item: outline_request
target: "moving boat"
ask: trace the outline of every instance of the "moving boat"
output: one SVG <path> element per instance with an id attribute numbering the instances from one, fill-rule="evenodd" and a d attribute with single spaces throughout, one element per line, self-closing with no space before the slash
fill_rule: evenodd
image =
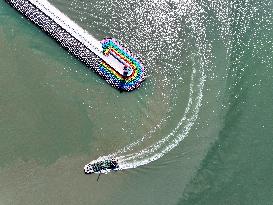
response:
<path id="1" fill-rule="evenodd" d="M 114 159 L 107 159 L 102 161 L 90 162 L 89 164 L 85 165 L 84 170 L 85 174 L 89 174 L 96 173 L 100 174 L 103 173 L 107 173 L 111 171 L 117 171 L 119 168 L 118 160 Z"/>

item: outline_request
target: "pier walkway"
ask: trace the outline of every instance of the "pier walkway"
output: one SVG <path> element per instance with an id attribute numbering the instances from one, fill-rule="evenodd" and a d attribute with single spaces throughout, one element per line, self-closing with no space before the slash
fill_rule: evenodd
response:
<path id="1" fill-rule="evenodd" d="M 83 29 L 74 22 L 46 0 L 29 0 L 29 1 L 45 14 L 48 16 L 64 29 L 84 45 L 91 51 L 94 53 L 103 60 L 110 66 L 116 70 L 116 71 L 122 75 L 123 75 L 124 71 L 124 64 L 119 61 L 111 55 L 105 56 L 102 51 L 103 51 L 101 43 L 97 40 L 85 30 Z"/>
<path id="2" fill-rule="evenodd" d="M 96 40 L 96 39 L 46 0 L 4 0 L 27 18 L 39 27 L 45 32 L 59 43 L 65 49 L 80 60 L 99 75 L 107 82 L 114 87 L 121 91 L 131 91 L 139 87 L 141 83 L 145 80 L 146 74 L 146 70 L 139 58 L 121 44 L 115 38 L 105 38 L 101 41 Z"/>

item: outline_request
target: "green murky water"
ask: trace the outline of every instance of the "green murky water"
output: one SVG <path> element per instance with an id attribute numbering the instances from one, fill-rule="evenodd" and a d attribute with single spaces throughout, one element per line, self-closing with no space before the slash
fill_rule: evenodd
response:
<path id="1" fill-rule="evenodd" d="M 52 3 L 98 39 L 111 36 L 126 44 L 129 48 L 140 54 L 148 70 L 149 77 L 140 89 L 131 93 L 119 93 L 70 55 L 57 44 L 3 1 L 0 4 L 0 205 L 15 204 L 147 204 L 178 205 L 199 204 L 217 205 L 222 204 L 273 204 L 273 177 L 272 173 L 273 145 L 273 106 L 273 69 L 272 49 L 273 45 L 273 5 L 271 1 L 239 1 L 233 0 L 197 1 L 135 0 L 125 1 L 111 0 L 73 1 L 51 0 Z M 114 153 L 141 139 L 144 140 L 131 149 L 118 154 L 128 159 L 128 163 L 139 167 L 102 176 L 97 183 L 95 175 L 87 176 L 83 174 L 83 165 L 100 156 Z M 148 151 L 146 155 L 135 156 L 146 147 Z M 152 161 L 146 165 L 145 160 Z M 164 143 L 157 144 L 165 139 Z"/>

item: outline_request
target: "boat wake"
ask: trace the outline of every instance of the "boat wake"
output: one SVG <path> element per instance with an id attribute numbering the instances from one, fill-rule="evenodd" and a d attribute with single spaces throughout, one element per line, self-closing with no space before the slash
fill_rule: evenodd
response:
<path id="1" fill-rule="evenodd" d="M 114 159 L 118 160 L 120 170 L 134 168 L 147 164 L 160 158 L 178 145 L 188 134 L 197 119 L 200 108 L 202 104 L 203 92 L 204 84 L 206 80 L 205 70 L 210 66 L 210 46 L 206 40 L 205 28 L 203 23 L 204 17 L 202 6 L 195 0 L 173 1 L 173 2 L 161 0 L 155 1 L 150 0 L 143 3 L 139 4 L 134 1 L 136 6 L 136 10 L 138 14 L 137 18 L 141 24 L 145 21 L 145 16 L 141 21 L 141 15 L 148 11 L 150 17 L 154 23 L 154 27 L 148 24 L 144 28 L 139 25 L 139 32 L 135 33 L 142 33 L 144 43 L 152 39 L 146 36 L 151 36 L 149 28 L 161 31 L 161 37 L 157 39 L 156 45 L 162 45 L 166 43 L 173 46 L 168 47 L 167 53 L 158 47 L 158 49 L 154 49 L 152 55 L 146 50 L 140 53 L 148 53 L 145 57 L 145 62 L 153 62 L 154 58 L 165 52 L 167 60 L 171 58 L 173 62 L 179 62 L 181 57 L 179 54 L 176 58 L 174 55 L 179 47 L 186 44 L 186 40 L 180 37 L 180 33 L 183 32 L 179 27 L 185 24 L 191 31 L 191 37 L 194 42 L 194 48 L 191 48 L 191 52 L 187 58 L 191 65 L 191 76 L 188 94 L 189 98 L 184 113 L 174 129 L 167 135 L 145 147 L 146 141 L 152 138 L 155 132 L 164 125 L 170 115 L 163 119 L 152 129 L 148 133 L 138 140 L 113 153 L 98 158 L 88 164 L 109 159 Z M 121 29 L 111 31 L 118 36 Z M 135 47 L 140 50 L 146 47 L 142 45 L 139 48 L 136 42 Z M 177 69 L 181 69 L 180 64 L 172 65 Z M 164 70 L 168 73 L 168 64 L 165 64 Z M 121 39 L 122 41 L 127 42 L 127 39 Z M 154 66 L 150 63 L 148 67 Z M 180 19 L 184 19 L 181 23 Z M 114 4 L 119 2 L 114 2 Z"/>
<path id="2" fill-rule="evenodd" d="M 114 153 L 105 156 L 99 157 L 96 161 L 100 161 L 113 158 L 119 160 L 119 168 L 120 170 L 124 169 L 135 168 L 139 166 L 147 164 L 158 159 L 167 153 L 178 145 L 188 134 L 191 128 L 196 120 L 197 119 L 200 107 L 201 107 L 203 94 L 202 93 L 203 88 L 206 77 L 203 69 L 201 72 L 194 69 L 192 75 L 192 82 L 194 82 L 198 77 L 199 83 L 192 83 L 190 86 L 190 96 L 187 107 L 184 114 L 182 119 L 179 122 L 174 130 L 166 136 L 155 143 L 141 150 L 136 152 L 131 153 L 134 150 L 150 136 L 153 131 L 139 140 L 133 143 Z"/>

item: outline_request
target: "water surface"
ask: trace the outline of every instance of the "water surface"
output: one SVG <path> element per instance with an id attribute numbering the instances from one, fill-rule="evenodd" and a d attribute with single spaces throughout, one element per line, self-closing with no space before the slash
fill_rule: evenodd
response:
<path id="1" fill-rule="evenodd" d="M 140 89 L 131 93 L 119 93 L 70 55 L 57 44 L 3 1 L 0 2 L 0 170 L 0 204 L 150 204 L 210 204 L 273 204 L 272 153 L 272 99 L 273 78 L 272 64 L 272 12 L 273 6 L 270 1 L 172 1 L 110 0 L 74 1 L 51 0 L 54 5 L 99 39 L 109 36 L 116 38 L 141 56 L 148 70 L 149 76 Z M 83 166 L 90 161 L 104 155 L 113 153 L 126 158 L 129 163 L 139 167 L 105 175 L 96 183 L 96 176 L 87 176 L 83 174 Z M 144 139 L 134 147 L 129 146 L 141 139 Z M 149 150 L 143 155 L 135 155 L 146 149 Z"/>

